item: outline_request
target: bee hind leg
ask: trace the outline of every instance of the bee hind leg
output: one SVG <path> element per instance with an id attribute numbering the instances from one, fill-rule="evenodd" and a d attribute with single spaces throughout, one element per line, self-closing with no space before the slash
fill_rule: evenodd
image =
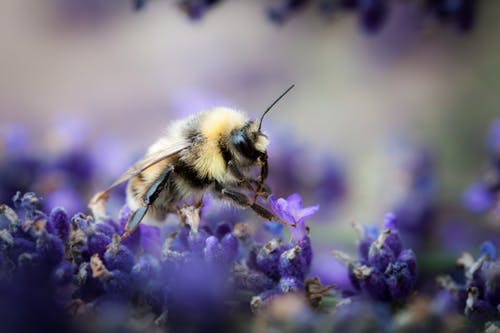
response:
<path id="1" fill-rule="evenodd" d="M 124 239 L 131 235 L 134 231 L 137 228 L 148 211 L 157 199 L 166 186 L 170 176 L 173 172 L 174 168 L 175 167 L 171 166 L 164 170 L 162 174 L 158 177 L 148 189 L 145 194 L 143 200 L 143 205 L 133 212 L 127 223 L 125 227 L 125 233 L 121 237 L 121 239 Z"/>

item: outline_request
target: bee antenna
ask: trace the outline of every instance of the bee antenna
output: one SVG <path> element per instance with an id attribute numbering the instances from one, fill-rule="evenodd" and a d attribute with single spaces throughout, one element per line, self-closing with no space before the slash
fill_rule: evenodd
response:
<path id="1" fill-rule="evenodd" d="M 261 129 L 262 122 L 266 114 L 273 108 L 275 104 L 285 96 L 289 91 L 295 87 L 295 84 L 292 84 L 289 88 L 284 91 L 272 104 L 268 107 L 262 115 L 260 119 L 258 130 L 260 131 Z"/>

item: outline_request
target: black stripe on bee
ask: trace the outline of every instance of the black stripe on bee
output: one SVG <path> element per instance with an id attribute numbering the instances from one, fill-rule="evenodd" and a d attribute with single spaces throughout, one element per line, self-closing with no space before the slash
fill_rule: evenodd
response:
<path id="1" fill-rule="evenodd" d="M 207 177 L 201 177 L 197 171 L 191 166 L 179 159 L 174 163 L 175 171 L 176 175 L 180 177 L 190 185 L 195 188 L 201 188 L 199 189 L 205 188 L 212 183 L 212 180 Z"/>
<path id="2" fill-rule="evenodd" d="M 221 153 L 226 165 L 229 164 L 227 163 L 233 159 L 233 157 L 231 153 L 225 144 L 219 143 L 219 148 L 221 152 Z"/>

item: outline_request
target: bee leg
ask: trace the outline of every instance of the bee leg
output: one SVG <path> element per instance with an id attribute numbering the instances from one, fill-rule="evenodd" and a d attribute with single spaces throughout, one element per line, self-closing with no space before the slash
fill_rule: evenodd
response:
<path id="1" fill-rule="evenodd" d="M 229 199 L 237 204 L 241 206 L 250 208 L 257 214 L 267 220 L 271 221 L 275 221 L 288 226 L 294 226 L 296 225 L 289 224 L 284 221 L 278 217 L 274 215 L 274 214 L 264 207 L 254 202 L 244 194 L 233 190 L 223 188 L 219 191 L 221 191 L 223 197 Z"/>
<path id="2" fill-rule="evenodd" d="M 232 175 L 238 179 L 249 191 L 254 192 L 255 190 L 252 186 L 251 181 L 246 178 L 243 174 L 238 168 L 233 160 L 229 160 L 227 164 L 228 169 Z"/>
<path id="3" fill-rule="evenodd" d="M 268 161 L 267 154 L 263 154 L 261 159 L 260 157 L 259 160 L 261 164 L 262 164 L 261 169 L 259 181 L 258 181 L 256 189 L 254 193 L 253 202 L 255 203 L 258 197 L 262 195 L 266 195 L 266 194 L 271 192 L 266 190 L 269 189 L 265 184 L 265 180 L 267 179 L 269 169 L 268 165 Z M 265 192 L 263 192 L 264 188 L 265 185 L 266 187 Z"/>
<path id="4" fill-rule="evenodd" d="M 125 227 L 125 232 L 120 238 L 124 239 L 131 235 L 139 225 L 149 209 L 154 203 L 167 184 L 168 180 L 174 169 L 174 167 L 170 166 L 158 177 L 148 189 L 145 194 L 143 200 L 143 206 L 139 207 L 136 211 L 135 210 L 129 219 Z"/>
<path id="5" fill-rule="evenodd" d="M 125 227 L 125 231 L 123 235 L 121 237 L 122 240 L 128 237 L 135 231 L 146 214 L 150 206 L 142 206 L 133 212 L 127 223 Z"/>

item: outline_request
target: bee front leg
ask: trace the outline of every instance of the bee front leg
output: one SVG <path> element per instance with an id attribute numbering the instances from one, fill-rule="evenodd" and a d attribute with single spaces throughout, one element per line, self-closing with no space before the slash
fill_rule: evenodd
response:
<path id="1" fill-rule="evenodd" d="M 267 197 L 271 192 L 269 188 L 265 183 L 265 181 L 267 178 L 269 169 L 268 162 L 267 153 L 264 153 L 258 160 L 261 164 L 261 169 L 259 181 L 258 181 L 256 189 L 254 193 L 253 202 L 256 202 L 257 198 L 262 195 Z"/>
<path id="2" fill-rule="evenodd" d="M 242 183 L 249 191 L 254 192 L 255 190 L 252 186 L 251 181 L 246 178 L 243 174 L 238 168 L 233 160 L 229 160 L 227 164 L 228 169 L 230 173 Z"/>
<path id="3" fill-rule="evenodd" d="M 142 220 L 150 208 L 158 198 L 160 194 L 165 188 L 170 177 L 173 172 L 174 168 L 173 166 L 170 166 L 158 177 L 148 189 L 145 194 L 143 200 L 143 205 L 133 212 L 127 223 L 125 227 L 125 233 L 121 237 L 122 240 L 130 236 L 139 225 Z"/>
<path id="4" fill-rule="evenodd" d="M 228 199 L 240 206 L 245 207 L 251 208 L 254 212 L 265 219 L 269 221 L 275 221 L 288 226 L 296 226 L 287 223 L 283 221 L 283 220 L 276 216 L 270 211 L 264 207 L 254 202 L 244 194 L 236 191 L 220 187 L 220 192 L 224 198 Z"/>

